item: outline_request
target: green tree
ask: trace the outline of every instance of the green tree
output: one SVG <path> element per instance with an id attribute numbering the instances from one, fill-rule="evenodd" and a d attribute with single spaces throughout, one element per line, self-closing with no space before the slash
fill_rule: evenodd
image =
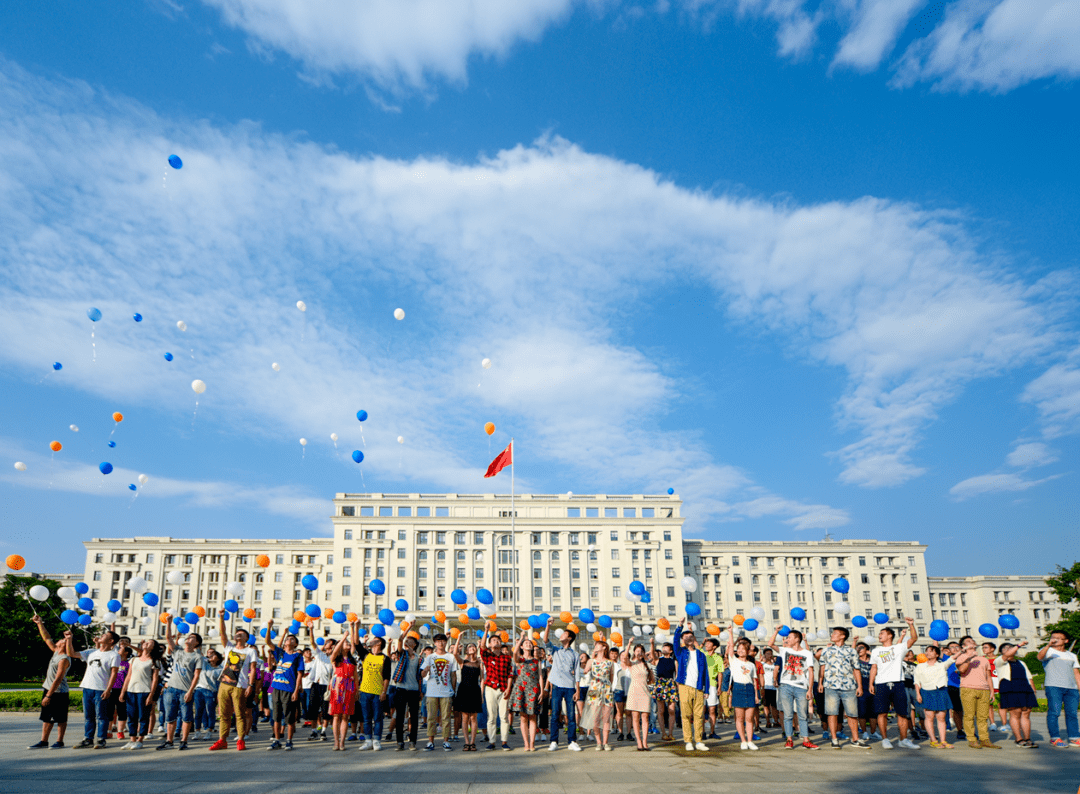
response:
<path id="1" fill-rule="evenodd" d="M 37 626 L 33 621 L 34 609 L 42 617 L 45 626 L 54 640 L 60 640 L 68 627 L 61 622 L 58 617 L 65 607 L 61 599 L 55 594 L 61 583 L 52 580 L 9 576 L 0 588 L 0 646 L 4 649 L 0 657 L 0 682 L 42 681 L 47 668 L 51 652 L 40 636 Z M 51 595 L 45 602 L 31 602 L 28 593 L 29 588 L 39 584 L 49 588 Z"/>
<path id="2" fill-rule="evenodd" d="M 1080 640 L 1080 609 L 1067 609 L 1070 604 L 1076 606 L 1080 591 L 1080 562 L 1074 562 L 1069 569 L 1059 567 L 1056 575 L 1046 579 L 1047 585 L 1053 589 L 1063 609 L 1060 619 L 1046 627 L 1047 635 L 1053 631 L 1063 631 L 1073 640 Z"/>

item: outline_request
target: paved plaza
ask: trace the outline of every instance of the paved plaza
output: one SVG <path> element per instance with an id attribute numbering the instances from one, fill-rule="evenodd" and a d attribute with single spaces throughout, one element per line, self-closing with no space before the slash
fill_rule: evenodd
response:
<path id="1" fill-rule="evenodd" d="M 793 786 L 792 791 L 808 794 L 837 794 L 841 792 L 926 791 L 958 787 L 966 794 L 1049 794 L 1059 792 L 1075 794 L 1080 786 L 1080 749 L 1052 749 L 1040 733 L 1038 750 L 1022 750 L 1003 740 L 1004 750 L 973 750 L 962 744 L 951 751 L 858 749 L 784 750 L 778 735 L 770 731 L 757 753 L 740 751 L 729 739 L 710 743 L 709 753 L 686 753 L 681 743 L 661 745 L 648 754 L 636 752 L 632 743 L 622 743 L 612 753 L 596 752 L 588 743 L 580 754 L 567 751 L 524 753 L 516 740 L 513 751 L 462 753 L 458 742 L 452 752 L 397 752 L 393 744 L 380 752 L 358 752 L 354 743 L 346 753 L 334 752 L 329 744 L 298 741 L 295 751 L 267 752 L 268 734 L 264 729 L 248 743 L 248 751 L 207 752 L 208 743 L 194 743 L 189 751 L 121 751 L 119 741 L 102 750 L 26 750 L 39 736 L 36 714 L 0 714 L 0 785 L 13 794 L 101 791 L 101 784 L 137 785 L 144 791 L 249 794 L 305 790 L 340 785 L 343 791 L 406 794 L 438 788 L 441 794 L 517 794 L 564 791 L 568 794 L 597 794 L 599 786 L 625 792 L 670 791 L 745 792 L 760 784 Z M 82 721 L 73 719 L 69 739 L 80 740 Z"/>

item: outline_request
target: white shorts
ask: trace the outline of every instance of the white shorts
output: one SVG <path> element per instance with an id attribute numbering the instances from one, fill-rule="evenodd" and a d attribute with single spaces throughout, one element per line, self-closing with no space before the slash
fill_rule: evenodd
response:
<path id="1" fill-rule="evenodd" d="M 706 700 L 706 706 L 711 707 L 719 706 L 719 694 L 715 683 L 712 683 Z"/>

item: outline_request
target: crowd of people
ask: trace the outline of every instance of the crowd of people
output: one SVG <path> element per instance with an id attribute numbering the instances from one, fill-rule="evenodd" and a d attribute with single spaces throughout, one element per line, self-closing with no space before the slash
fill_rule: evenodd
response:
<path id="1" fill-rule="evenodd" d="M 266 750 L 293 750 L 294 741 L 333 742 L 333 750 L 383 750 L 383 741 L 401 751 L 444 751 L 511 750 L 510 735 L 518 735 L 526 753 L 540 748 L 606 751 L 633 741 L 636 751 L 649 752 L 657 742 L 674 742 L 677 727 L 687 752 L 709 752 L 706 740 L 729 739 L 750 752 L 769 731 L 781 731 L 785 748 L 921 749 L 953 749 L 950 737 L 975 749 L 1001 749 L 993 733 L 1023 749 L 1033 749 L 1030 714 L 1037 704 L 1031 673 L 1019 655 L 1026 643 L 978 643 L 970 636 L 942 645 L 933 640 L 917 654 L 914 621 L 898 635 L 889 627 L 880 628 L 874 648 L 841 626 L 833 629 L 829 643 L 812 649 L 799 631 L 778 626 L 762 647 L 736 629 L 699 639 L 685 620 L 675 628 L 670 642 L 596 639 L 589 654 L 574 648 L 574 631 L 522 631 L 511 645 L 495 635 L 463 645 L 464 633 L 435 634 L 427 645 L 413 632 L 394 640 L 362 634 L 354 621 L 342 638 L 316 637 L 310 625 L 306 639 L 288 632 L 278 642 L 271 620 L 259 645 L 243 627 L 229 632 L 221 616 L 217 620 L 222 649 L 206 649 L 198 632 L 176 635 L 167 623 L 165 644 L 150 638 L 136 644 L 106 628 L 87 649 L 77 651 L 71 630 L 55 641 L 37 617 L 39 632 L 52 653 L 42 686 L 41 739 L 29 749 L 64 748 L 69 706 L 67 674 L 74 659 L 86 663 L 81 685 L 85 731 L 74 747 L 103 749 L 114 736 L 123 750 L 187 750 L 204 741 L 210 751 L 245 750 L 261 726 L 270 735 Z M 1048 735 L 1054 747 L 1080 747 L 1077 719 L 1080 667 L 1066 634 L 1055 631 L 1037 653 L 1045 672 Z M 1058 725 L 1064 711 L 1066 734 Z"/>

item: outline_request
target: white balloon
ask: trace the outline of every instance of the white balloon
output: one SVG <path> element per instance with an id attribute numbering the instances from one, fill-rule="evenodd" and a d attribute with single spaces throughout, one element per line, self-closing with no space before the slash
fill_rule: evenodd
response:
<path id="1" fill-rule="evenodd" d="M 215 637 L 217 634 L 217 629 L 214 627 L 209 627 L 206 633 L 208 637 Z"/>
<path id="2" fill-rule="evenodd" d="M 102 619 L 104 623 L 113 623 L 118 619 L 119 615 L 113 612 L 106 612 Z"/>
<path id="3" fill-rule="evenodd" d="M 497 612 L 496 611 L 493 605 L 487 605 L 481 604 L 477 606 L 478 610 L 483 617 L 489 617 Z"/>
<path id="4" fill-rule="evenodd" d="M 589 651 L 589 647 L 588 643 L 582 641 L 579 645 L 580 650 L 584 652 L 588 652 Z"/>
<path id="5" fill-rule="evenodd" d="M 481 361 L 483 369 L 487 369 L 491 368 L 492 363 L 490 358 L 485 358 Z"/>
<path id="6" fill-rule="evenodd" d="M 386 636 L 392 640 L 398 639 L 402 635 L 402 630 L 399 624 L 395 623 L 386 627 Z"/>
<path id="7" fill-rule="evenodd" d="M 299 441 L 302 447 L 307 445 L 307 440 L 306 438 L 302 438 Z"/>
<path id="8" fill-rule="evenodd" d="M 331 440 L 336 442 L 338 439 L 338 435 L 335 433 L 331 433 L 330 436 Z"/>
<path id="9" fill-rule="evenodd" d="M 834 607 L 835 611 L 842 615 L 846 615 L 850 612 L 851 606 L 846 602 L 839 602 Z"/>
<path id="10" fill-rule="evenodd" d="M 148 583 L 143 577 L 133 577 L 128 583 L 128 587 L 134 594 L 141 594 L 148 589 Z"/>
<path id="11" fill-rule="evenodd" d="M 692 577 L 688 576 L 681 579 L 681 586 L 684 591 L 691 593 L 696 592 L 698 585 L 697 581 Z"/>
<path id="12" fill-rule="evenodd" d="M 763 627 L 759 627 L 756 631 L 756 637 L 759 639 L 765 639 L 767 636 L 767 630 Z"/>
<path id="13" fill-rule="evenodd" d="M 200 394 L 204 393 L 206 389 L 206 385 L 205 382 L 199 379 L 197 379 L 192 382 L 191 387 L 195 393 Z"/>
<path id="14" fill-rule="evenodd" d="M 280 371 L 280 364 L 274 361 L 271 365 L 272 368 L 275 372 Z"/>
<path id="15" fill-rule="evenodd" d="M 586 626 L 586 630 L 591 634 L 597 632 L 597 627 L 595 623 L 588 623 Z"/>
<path id="16" fill-rule="evenodd" d="M 430 629 L 429 625 L 425 624 L 419 627 L 418 631 L 422 636 L 426 636 L 430 633 Z"/>
<path id="17" fill-rule="evenodd" d="M 641 627 L 643 635 L 648 635 L 652 634 L 654 628 L 650 625 L 645 625 Z"/>
<path id="18" fill-rule="evenodd" d="M 399 321 L 405 319 L 405 313 L 403 309 L 399 308 L 394 310 L 393 316 Z"/>
<path id="19" fill-rule="evenodd" d="M 232 582 L 227 585 L 225 589 L 228 594 L 235 596 L 239 593 L 243 593 L 243 585 L 238 582 Z"/>
<path id="20" fill-rule="evenodd" d="M 138 477 L 138 482 L 143 485 L 147 484 L 149 477 L 145 474 L 140 474 Z"/>
<path id="21" fill-rule="evenodd" d="M 402 444 L 404 443 L 404 437 L 399 435 L 397 438 L 397 443 Z"/>
<path id="22" fill-rule="evenodd" d="M 50 597 L 50 592 L 47 587 L 40 585 L 36 585 L 30 588 L 29 593 L 30 597 L 38 601 L 43 601 Z"/>
<path id="23" fill-rule="evenodd" d="M 820 629 L 817 633 L 818 638 L 824 640 L 829 640 L 831 633 L 828 629 Z"/>
<path id="24" fill-rule="evenodd" d="M 417 619 L 415 613 L 407 613 L 404 618 L 407 623 L 414 624 Z"/>
<path id="25" fill-rule="evenodd" d="M 730 638 L 730 634 L 726 629 L 719 634 L 719 639 L 726 642 Z"/>
<path id="26" fill-rule="evenodd" d="M 754 619 L 760 621 L 765 618 L 765 610 L 760 607 L 754 607 L 751 611 L 750 616 Z"/>
<path id="27" fill-rule="evenodd" d="M 564 633 L 564 629 L 556 629 L 555 628 L 554 635 L 557 640 L 561 640 L 562 637 Z"/>
<path id="28" fill-rule="evenodd" d="M 79 432 L 79 429 L 77 425 L 73 424 L 72 423 L 69 427 L 70 430 L 74 432 Z"/>
<path id="29" fill-rule="evenodd" d="M 74 589 L 69 586 L 63 586 L 58 589 L 57 594 L 60 598 L 66 602 L 75 600 L 77 595 Z"/>
<path id="30" fill-rule="evenodd" d="M 568 491 L 567 494 L 567 496 L 573 496 L 573 492 L 572 491 Z"/>
<path id="31" fill-rule="evenodd" d="M 685 630 L 692 632 L 696 629 L 692 620 L 687 620 L 684 625 Z"/>
<path id="32" fill-rule="evenodd" d="M 642 634 L 642 628 L 639 626 L 633 626 L 632 631 L 633 635 L 640 637 Z"/>
<path id="33" fill-rule="evenodd" d="M 14 468 L 19 471 L 27 471 L 27 466 L 24 462 L 20 461 L 16 461 L 14 464 Z"/>
<path id="34" fill-rule="evenodd" d="M 184 574 L 180 571 L 173 570 L 168 573 L 166 579 L 169 584 L 176 585 L 182 584 L 184 580 Z"/>
<path id="35" fill-rule="evenodd" d="M 181 331 L 185 331 L 187 330 L 187 326 L 185 322 L 181 320 L 176 323 L 176 327 Z"/>
<path id="36" fill-rule="evenodd" d="M 296 306 L 301 312 L 306 312 L 307 307 L 305 301 L 299 300 L 301 301 L 297 301 Z"/>

